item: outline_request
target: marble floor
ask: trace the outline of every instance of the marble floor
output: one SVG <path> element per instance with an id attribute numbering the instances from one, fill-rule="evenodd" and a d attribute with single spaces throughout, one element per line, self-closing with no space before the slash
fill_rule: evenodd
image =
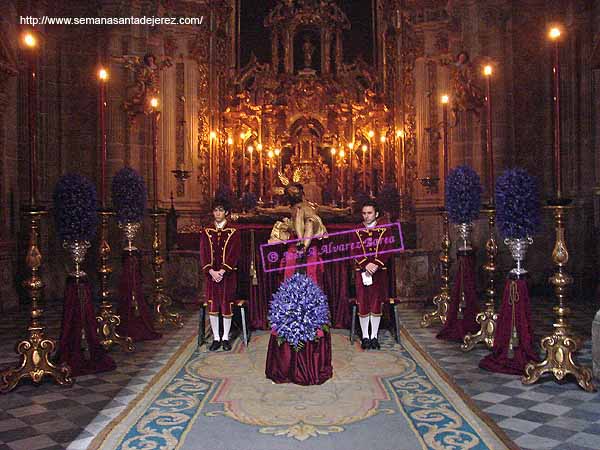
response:
<path id="1" fill-rule="evenodd" d="M 135 352 L 130 355 L 115 348 L 111 353 L 117 362 L 118 368 L 112 372 L 77 378 L 73 387 L 65 388 L 46 381 L 39 385 L 24 382 L 11 392 L 0 397 L 0 450 L 85 449 L 97 433 L 126 407 L 166 363 L 183 341 L 197 331 L 197 314 L 184 311 L 185 325 L 181 330 L 166 329 L 162 340 L 139 343 Z M 481 347 L 464 354 L 457 344 L 436 340 L 437 327 L 422 329 L 418 324 L 423 311 L 416 309 L 401 310 L 402 323 L 417 340 L 468 395 L 523 449 L 541 449 L 588 450 L 600 448 L 600 394 L 583 392 L 574 382 L 559 384 L 549 378 L 531 386 L 522 386 L 519 377 L 491 373 L 477 368 L 477 362 L 488 352 Z M 13 346 L 26 330 L 28 311 L 4 314 L 4 319 L 0 324 L 0 367 L 14 366 L 17 361 Z M 573 328 L 584 338 L 585 346 L 579 356 L 579 362 L 591 366 L 590 329 L 595 307 L 587 304 L 577 306 L 572 320 Z M 536 335 L 541 335 L 550 331 L 552 322 L 551 303 L 533 299 Z M 61 302 L 49 302 L 46 308 L 45 321 L 48 325 L 48 335 L 55 337 L 59 335 Z M 388 334 L 382 340 L 392 340 Z"/>

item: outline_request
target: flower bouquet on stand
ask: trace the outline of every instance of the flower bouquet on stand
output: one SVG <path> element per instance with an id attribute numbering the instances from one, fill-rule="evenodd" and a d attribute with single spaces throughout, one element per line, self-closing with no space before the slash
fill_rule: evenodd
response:
<path id="1" fill-rule="evenodd" d="M 118 332 L 121 336 L 129 337 L 134 341 L 158 339 L 161 335 L 155 332 L 152 323 L 151 312 L 143 297 L 140 263 L 140 255 L 137 248 L 133 244 L 137 232 L 141 227 L 147 200 L 147 192 L 145 184 L 142 178 L 135 170 L 125 167 L 116 173 L 112 182 L 112 201 L 119 227 L 123 229 L 127 246 L 123 248 L 122 261 L 122 271 L 119 286 L 119 306 L 118 311 L 121 321 Z"/>
<path id="2" fill-rule="evenodd" d="M 331 352 L 331 338 L 329 333 L 330 317 L 327 298 L 319 286 L 310 278 L 305 275 L 297 273 L 284 281 L 272 298 L 269 313 L 269 322 L 272 330 L 267 356 L 266 377 L 277 383 L 293 383 L 303 385 L 321 384 L 332 377 Z"/>
<path id="3" fill-rule="evenodd" d="M 90 282 L 81 266 L 85 259 L 86 252 L 91 246 L 90 241 L 94 236 L 98 225 L 96 189 L 91 181 L 77 174 L 69 174 L 62 177 L 56 185 L 54 196 L 55 215 L 57 232 L 64 248 L 68 250 L 73 261 L 74 269 L 68 275 L 65 287 L 63 315 L 60 343 L 60 361 L 71 367 L 73 376 L 83 375 L 116 369 L 116 364 L 102 347 L 96 329 L 96 320 L 92 299 Z"/>
<path id="4" fill-rule="evenodd" d="M 472 223 L 479 215 L 481 204 L 481 195 L 482 189 L 480 179 L 477 173 L 469 166 L 459 166 L 449 172 L 445 185 L 445 204 L 449 219 L 456 227 L 459 237 L 457 255 L 457 270 L 455 282 L 452 290 L 446 323 L 437 336 L 441 339 L 462 341 L 467 333 L 475 333 L 479 328 L 476 319 L 479 309 L 475 284 L 474 254 L 470 239 L 473 224 Z"/>
<path id="5" fill-rule="evenodd" d="M 527 282 L 527 270 L 522 266 L 528 246 L 533 243 L 532 235 L 540 228 L 540 202 L 536 180 L 524 170 L 517 168 L 505 172 L 496 182 L 496 199 L 497 221 L 500 234 L 510 251 L 516 266 L 509 272 L 505 285 L 499 316 L 494 346 L 491 354 L 482 359 L 479 366 L 490 371 L 522 375 L 526 364 L 530 361 L 538 361 L 538 356 L 533 350 L 533 333 L 530 308 L 530 300 Z"/>

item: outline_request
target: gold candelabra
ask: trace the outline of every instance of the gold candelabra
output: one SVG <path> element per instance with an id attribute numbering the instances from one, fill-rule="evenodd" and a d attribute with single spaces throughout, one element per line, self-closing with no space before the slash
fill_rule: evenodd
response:
<path id="1" fill-rule="evenodd" d="M 589 392 L 595 391 L 591 370 L 575 363 L 574 358 L 575 354 L 580 347 L 579 340 L 571 334 L 566 319 L 571 310 L 564 304 L 568 288 L 574 280 L 565 270 L 569 257 L 565 239 L 564 217 L 569 206 L 564 205 L 552 205 L 548 207 L 553 210 L 555 222 L 556 239 L 552 254 L 552 259 L 556 267 L 555 273 L 550 277 L 549 281 L 554 287 L 558 303 L 553 309 L 556 315 L 556 320 L 553 325 L 553 333 L 542 338 L 540 347 L 547 352 L 545 359 L 539 363 L 529 362 L 525 368 L 525 374 L 522 379 L 523 384 L 534 384 L 544 373 L 551 372 L 558 381 L 563 380 L 567 374 L 573 375 L 581 388 Z"/>
<path id="2" fill-rule="evenodd" d="M 441 264 L 440 271 L 441 284 L 440 293 L 433 298 L 433 302 L 436 309 L 432 312 L 424 314 L 421 321 L 421 327 L 428 327 L 438 320 L 444 325 L 447 319 L 448 308 L 450 301 L 450 277 L 449 273 L 450 265 L 450 253 L 451 243 L 449 231 L 449 219 L 447 211 L 442 210 L 441 214 L 443 223 L 443 234 L 441 244 L 441 251 L 439 259 Z"/>
<path id="3" fill-rule="evenodd" d="M 155 320 L 158 327 L 162 327 L 168 323 L 179 328 L 183 327 L 182 319 L 180 314 L 170 311 L 172 304 L 172 300 L 164 291 L 164 279 L 162 273 L 162 267 L 164 260 L 161 255 L 160 224 L 160 217 L 167 215 L 162 211 L 154 210 L 150 214 L 153 220 L 153 258 L 152 263 L 154 275 L 154 291 L 152 297 L 152 303 L 154 307 Z"/>
<path id="4" fill-rule="evenodd" d="M 116 314 L 110 301 L 110 292 L 108 286 L 108 280 L 113 271 L 110 265 L 110 256 L 111 250 L 108 240 L 108 224 L 110 216 L 114 215 L 113 211 L 105 210 L 99 212 L 101 220 L 99 251 L 99 261 L 98 274 L 100 282 L 100 293 L 101 301 L 98 314 L 96 317 L 97 327 L 97 332 L 100 339 L 100 344 L 108 351 L 112 345 L 118 345 L 124 350 L 129 352 L 134 351 L 135 347 L 130 337 L 124 337 L 118 334 L 116 330 L 120 324 L 120 316 Z"/>
<path id="5" fill-rule="evenodd" d="M 65 364 L 58 366 L 53 364 L 49 359 L 56 347 L 56 341 L 45 336 L 44 327 L 41 322 L 43 311 L 39 303 L 44 286 L 43 280 L 40 276 L 40 269 L 42 262 L 42 256 L 39 246 L 39 229 L 41 216 L 47 212 L 33 207 L 25 212 L 29 223 L 29 240 L 26 258 L 26 264 L 31 273 L 29 278 L 23 281 L 22 285 L 26 290 L 31 300 L 30 323 L 28 327 L 28 337 L 17 343 L 16 350 L 21 356 L 21 361 L 19 367 L 0 372 L 0 392 L 5 393 L 14 389 L 21 379 L 29 377 L 35 383 L 40 383 L 45 374 L 54 378 L 59 385 L 70 385 L 74 382 L 70 375 L 72 370 Z"/>
<path id="6" fill-rule="evenodd" d="M 478 343 L 482 343 L 489 349 L 493 348 L 496 331 L 497 327 L 498 315 L 495 309 L 496 287 L 495 289 L 496 258 L 498 250 L 495 233 L 495 209 L 492 205 L 482 210 L 488 216 L 488 238 L 486 242 L 486 262 L 483 268 L 487 275 L 487 285 L 485 293 L 486 299 L 485 309 L 476 316 L 476 321 L 480 326 L 479 330 L 476 334 L 467 333 L 461 346 L 462 351 L 471 351 Z"/>

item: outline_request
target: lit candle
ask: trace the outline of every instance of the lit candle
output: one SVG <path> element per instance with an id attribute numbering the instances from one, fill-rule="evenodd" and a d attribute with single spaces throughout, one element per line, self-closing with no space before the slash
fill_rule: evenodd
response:
<path id="1" fill-rule="evenodd" d="M 340 148 L 338 155 L 339 155 L 340 169 L 340 184 L 341 182 L 340 190 L 341 194 L 340 195 L 340 202 L 342 206 L 344 205 L 345 195 L 344 197 L 345 185 L 345 179 L 344 164 L 345 152 L 343 148 Z"/>
<path id="2" fill-rule="evenodd" d="M 269 196 L 269 201 L 271 205 L 273 202 L 273 180 L 274 158 L 274 151 L 269 149 L 268 154 L 268 168 Z"/>
<path id="3" fill-rule="evenodd" d="M 486 140 L 488 156 L 488 185 L 489 205 L 494 206 L 494 162 L 493 155 L 492 132 L 492 117 L 491 84 L 491 76 L 493 71 L 491 65 L 486 65 L 484 68 L 484 74 L 486 78 L 486 89 L 487 123 L 487 138 Z"/>
<path id="4" fill-rule="evenodd" d="M 243 193 L 245 188 L 245 154 L 244 147 L 245 133 L 240 133 L 240 134 L 241 166 L 240 177 L 239 188 L 239 192 L 240 198 Z"/>
<path id="5" fill-rule="evenodd" d="M 157 181 L 158 151 L 158 123 L 160 115 L 158 108 L 159 103 L 157 98 L 152 98 L 150 101 L 150 105 L 152 109 L 152 138 L 153 160 L 153 207 L 155 213 L 158 209 L 158 185 Z"/>
<path id="6" fill-rule="evenodd" d="M 349 156 L 349 183 L 348 187 L 350 199 L 352 199 L 354 187 L 353 172 L 353 164 L 354 146 L 354 142 L 350 142 L 349 144 L 348 142 Z"/>
<path id="7" fill-rule="evenodd" d="M 404 141 L 404 130 L 396 130 L 396 136 L 398 139 L 400 146 L 400 158 L 398 182 L 398 186 L 401 193 L 403 196 L 405 193 L 406 188 L 405 183 L 406 178 L 405 167 Z"/>
<path id="8" fill-rule="evenodd" d="M 362 183 L 363 191 L 366 195 L 366 153 L 368 148 L 366 144 L 363 144 L 361 148 L 363 153 L 362 160 Z"/>
<path id="9" fill-rule="evenodd" d="M 559 48 L 559 39 L 561 35 L 561 30 L 555 27 L 550 30 L 549 35 L 550 39 L 554 42 L 553 82 L 554 98 L 554 158 L 555 180 L 556 199 L 559 200 L 562 198 L 562 181 L 561 158 L 561 130 L 560 107 L 560 71 Z"/>
<path id="10" fill-rule="evenodd" d="M 385 135 L 382 134 L 380 138 L 381 146 L 382 168 L 382 185 L 385 185 L 386 181 L 386 139 Z"/>
<path id="11" fill-rule="evenodd" d="M 263 173 L 264 169 L 263 162 L 263 145 L 260 143 L 258 143 L 257 148 L 259 159 L 259 199 L 261 199 L 261 201 L 264 194 L 264 184 Z"/>
<path id="12" fill-rule="evenodd" d="M 227 141 L 228 145 L 228 179 L 230 187 L 233 190 L 234 185 L 233 180 L 233 146 L 234 140 L 230 137 L 229 136 Z"/>
<path id="13" fill-rule="evenodd" d="M 330 150 L 331 156 L 331 199 L 332 205 L 335 205 L 336 192 L 335 171 L 335 161 L 336 149 L 332 147 Z"/>
<path id="14" fill-rule="evenodd" d="M 282 172 L 282 160 L 281 149 L 277 148 L 274 151 L 275 155 L 277 159 L 277 164 L 278 172 Z"/>
<path id="15" fill-rule="evenodd" d="M 36 146 L 37 142 L 36 127 L 36 90 L 37 74 L 36 59 L 37 37 L 32 33 L 28 32 L 23 35 L 22 40 L 24 45 L 28 50 L 28 97 L 27 102 L 28 106 L 29 126 L 29 183 L 30 205 L 33 210 L 36 205 L 37 201 L 37 150 Z"/>
<path id="16" fill-rule="evenodd" d="M 106 83 L 108 79 L 108 72 L 102 67 L 98 72 L 98 77 L 100 81 L 100 112 L 101 140 L 101 177 L 100 181 L 101 199 L 101 205 L 103 210 L 106 206 L 106 194 L 105 189 L 106 171 L 107 149 L 107 141 L 105 120 L 106 100 Z"/>
<path id="17" fill-rule="evenodd" d="M 254 147 L 250 144 L 247 148 L 249 155 L 249 192 L 253 192 L 253 155 Z"/>
<path id="18" fill-rule="evenodd" d="M 371 130 L 368 132 L 369 142 L 369 182 L 370 196 L 373 197 L 373 190 L 374 192 L 373 186 L 374 182 L 373 163 L 373 158 L 372 139 L 374 136 L 374 132 L 375 131 Z"/>
<path id="19" fill-rule="evenodd" d="M 448 110 L 449 96 L 444 94 L 441 98 L 443 117 L 443 168 L 444 188 L 443 192 L 445 192 L 445 185 L 448 172 L 449 161 L 448 148 Z"/>

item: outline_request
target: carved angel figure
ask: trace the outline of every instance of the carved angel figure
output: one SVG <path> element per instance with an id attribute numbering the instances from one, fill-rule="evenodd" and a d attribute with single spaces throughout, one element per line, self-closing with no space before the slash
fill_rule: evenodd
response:
<path id="1" fill-rule="evenodd" d="M 153 96 L 157 96 L 159 92 L 159 72 L 164 69 L 172 66 L 171 57 L 166 57 L 158 62 L 153 54 L 146 54 L 143 58 L 136 56 L 132 56 L 126 55 L 116 59 L 125 65 L 123 66 L 134 73 L 134 84 L 128 87 L 127 92 L 127 98 L 124 104 L 124 108 L 130 116 L 134 116 L 140 113 L 148 114 L 150 111 L 149 99 Z"/>
<path id="2" fill-rule="evenodd" d="M 470 60 L 469 54 L 465 51 L 461 51 L 457 56 L 456 61 L 452 64 L 454 71 L 452 78 L 453 100 L 453 108 L 455 115 L 459 112 L 464 112 L 469 111 L 478 113 L 478 111 L 484 104 L 484 97 L 481 89 L 476 83 L 476 72 L 473 65 Z"/>

